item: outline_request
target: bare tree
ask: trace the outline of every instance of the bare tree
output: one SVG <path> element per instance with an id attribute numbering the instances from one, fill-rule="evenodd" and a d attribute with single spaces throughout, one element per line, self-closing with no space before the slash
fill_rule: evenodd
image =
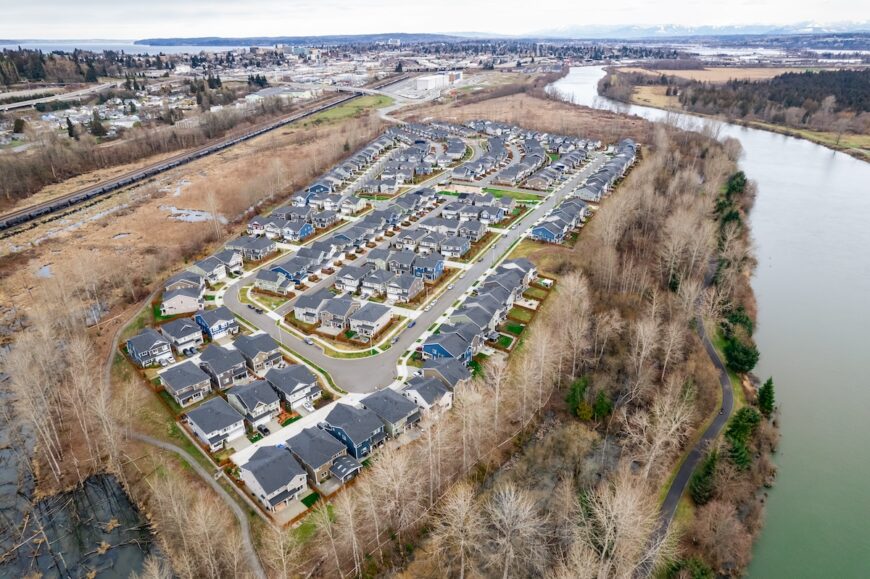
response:
<path id="1" fill-rule="evenodd" d="M 485 504 L 486 534 L 485 545 L 489 567 L 501 568 L 503 579 L 513 576 L 536 574 L 540 573 L 548 563 L 547 532 L 546 522 L 539 512 L 530 496 L 509 483 L 501 486 L 494 491 Z"/>
<path id="2" fill-rule="evenodd" d="M 468 567 L 480 553 L 484 534 L 484 522 L 483 515 L 475 500 L 474 491 L 468 483 L 463 482 L 455 485 L 445 498 L 434 521 L 431 533 L 434 552 L 448 574 L 452 574 L 457 568 L 460 579 L 464 579 Z"/>
<path id="3" fill-rule="evenodd" d="M 298 539 L 294 531 L 270 526 L 265 529 L 259 553 L 260 557 L 277 578 L 286 578 L 295 575 L 302 567 L 302 559 L 303 545 Z"/>

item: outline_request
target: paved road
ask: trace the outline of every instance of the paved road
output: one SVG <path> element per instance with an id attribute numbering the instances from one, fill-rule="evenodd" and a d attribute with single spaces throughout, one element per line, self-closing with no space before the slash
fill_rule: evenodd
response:
<path id="1" fill-rule="evenodd" d="M 249 522 L 245 513 L 238 504 L 210 473 L 205 470 L 195 459 L 184 450 L 172 444 L 133 431 L 131 438 L 176 454 L 186 461 L 191 468 L 218 494 L 231 509 L 239 523 L 242 534 L 242 544 L 249 567 L 258 579 L 267 579 L 267 576 L 254 549 L 251 537 Z"/>
<path id="2" fill-rule="evenodd" d="M 698 319 L 699 334 L 708 356 L 718 371 L 722 397 L 722 402 L 719 413 L 689 453 L 672 482 L 661 508 L 661 522 L 656 537 L 661 539 L 667 531 L 672 521 L 681 498 L 699 461 L 703 458 L 711 441 L 717 438 L 729 419 L 733 409 L 733 392 L 731 382 L 726 367 L 708 337 L 702 321 Z M 648 570 L 643 576 L 649 576 L 652 570 Z"/>
<path id="3" fill-rule="evenodd" d="M 227 307 L 273 337 L 292 351 L 297 352 L 328 372 L 338 386 L 350 392 L 366 393 L 388 385 L 396 378 L 396 368 L 399 360 L 441 315 L 493 266 L 495 262 L 512 244 L 523 236 L 529 227 L 573 190 L 575 184 L 599 168 L 606 158 L 600 154 L 577 174 L 565 182 L 563 186 L 547 198 L 519 222 L 520 226 L 501 235 L 488 251 L 481 255 L 482 260 L 471 264 L 464 279 L 456 279 L 453 290 L 448 290 L 438 298 L 438 306 L 427 312 L 421 311 L 414 328 L 407 328 L 399 334 L 399 341 L 386 351 L 370 357 L 353 359 L 339 359 L 328 356 L 317 346 L 307 344 L 301 339 L 283 329 L 266 314 L 258 314 L 241 302 L 238 292 L 246 278 L 241 278 L 228 288 L 223 300 Z"/>

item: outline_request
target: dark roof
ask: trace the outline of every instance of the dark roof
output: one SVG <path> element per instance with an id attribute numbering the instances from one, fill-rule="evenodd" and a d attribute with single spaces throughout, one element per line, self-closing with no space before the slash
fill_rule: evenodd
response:
<path id="1" fill-rule="evenodd" d="M 319 309 L 323 302 L 334 298 L 334 294 L 333 294 L 324 288 L 322 288 L 311 294 L 305 294 L 299 297 L 293 307 L 300 308 L 306 308 Z"/>
<path id="2" fill-rule="evenodd" d="M 235 395 L 247 411 L 253 411 L 259 403 L 267 404 L 272 404 L 278 402 L 278 396 L 267 381 L 263 380 L 257 380 L 247 384 L 234 386 L 227 391 L 227 395 Z"/>
<path id="3" fill-rule="evenodd" d="M 196 313 L 203 321 L 206 325 L 210 327 L 225 321 L 236 321 L 231 311 L 225 306 L 221 306 L 211 310 L 202 310 Z"/>
<path id="4" fill-rule="evenodd" d="M 450 391 L 446 387 L 439 379 L 432 377 L 418 376 L 411 379 L 402 391 L 416 391 L 426 403 L 431 405 L 440 399 Z"/>
<path id="5" fill-rule="evenodd" d="M 323 311 L 336 316 L 347 316 L 350 311 L 355 307 L 356 302 L 349 298 L 335 298 L 328 301 L 322 309 Z"/>
<path id="6" fill-rule="evenodd" d="M 201 364 L 206 365 L 216 374 L 221 374 L 235 367 L 245 365 L 245 361 L 241 353 L 237 350 L 232 350 L 216 344 L 211 344 L 200 354 L 200 360 Z"/>
<path id="7" fill-rule="evenodd" d="M 254 358 L 259 354 L 272 352 L 280 348 L 278 344 L 269 334 L 263 333 L 248 336 L 242 335 L 235 339 L 233 343 L 236 348 L 245 356 L 249 358 Z"/>
<path id="8" fill-rule="evenodd" d="M 330 472 L 339 479 L 344 479 L 346 476 L 362 469 L 362 464 L 350 455 L 345 454 L 336 458 L 330 469 Z"/>
<path id="9" fill-rule="evenodd" d="M 438 375 L 447 386 L 454 389 L 460 381 L 471 379 L 471 371 L 461 361 L 447 358 L 436 359 L 426 360 L 423 367 L 424 371 L 429 370 Z"/>
<path id="10" fill-rule="evenodd" d="M 416 405 L 405 398 L 394 390 L 386 388 L 375 392 L 367 396 L 361 400 L 361 404 L 374 412 L 383 420 L 390 423 L 396 423 L 406 418 L 417 410 Z"/>
<path id="11" fill-rule="evenodd" d="M 425 344 L 439 345 L 449 354 L 454 357 L 458 357 L 464 354 L 469 347 L 469 343 L 456 333 L 449 333 L 447 334 L 438 334 L 431 336 L 426 340 Z"/>
<path id="12" fill-rule="evenodd" d="M 138 334 L 128 340 L 128 344 L 136 351 L 147 351 L 159 345 L 164 345 L 168 344 L 167 340 L 155 330 L 151 328 L 145 328 Z"/>
<path id="13" fill-rule="evenodd" d="M 186 361 L 170 368 L 160 374 L 160 378 L 165 387 L 175 392 L 190 386 L 211 380 L 207 374 L 191 361 Z"/>
<path id="14" fill-rule="evenodd" d="M 276 390 L 280 391 L 286 395 L 290 395 L 300 388 L 308 386 L 317 381 L 313 373 L 306 367 L 302 365 L 289 365 L 283 368 L 271 368 L 265 375 L 266 379 Z"/>
<path id="15" fill-rule="evenodd" d="M 288 450 L 272 446 L 265 446 L 258 449 L 241 468 L 248 470 L 254 477 L 267 495 L 287 485 L 295 477 L 306 473 Z"/>
<path id="16" fill-rule="evenodd" d="M 363 442 L 371 437 L 379 430 L 383 428 L 383 424 L 376 414 L 370 410 L 363 408 L 358 408 L 344 404 L 338 403 L 325 418 L 325 422 L 335 427 L 342 428 L 349 437 L 357 444 Z"/>
<path id="17" fill-rule="evenodd" d="M 374 322 L 380 319 L 386 314 L 389 314 L 391 310 L 389 307 L 376 303 L 368 302 L 351 316 L 352 319 L 356 321 L 369 322 Z"/>
<path id="18" fill-rule="evenodd" d="M 209 433 L 226 428 L 243 420 L 243 417 L 221 397 L 215 397 L 205 402 L 196 408 L 186 413 L 188 420 L 194 423 L 205 433 Z"/>
<path id="19" fill-rule="evenodd" d="M 161 326 L 161 331 L 166 335 L 178 338 L 179 337 L 187 336 L 195 332 L 201 334 L 201 329 L 199 325 L 194 322 L 191 318 L 179 318 L 170 321 Z"/>
<path id="20" fill-rule="evenodd" d="M 295 436 L 289 439 L 287 443 L 291 450 L 302 463 L 316 469 L 331 461 L 335 455 L 345 452 L 345 446 L 334 437 L 319 428 L 314 427 L 305 429 Z"/>

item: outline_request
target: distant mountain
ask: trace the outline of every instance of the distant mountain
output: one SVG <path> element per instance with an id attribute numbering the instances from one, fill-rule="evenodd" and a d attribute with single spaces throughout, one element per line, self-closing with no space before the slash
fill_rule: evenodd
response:
<path id="1" fill-rule="evenodd" d="M 758 35 L 832 34 L 870 31 L 870 22 L 833 23 L 822 24 L 811 22 L 805 22 L 788 25 L 769 25 L 715 26 L 698 26 L 694 27 L 674 25 L 646 26 L 570 26 L 542 31 L 533 35 L 539 37 L 569 39 L 642 39 L 735 36 Z"/>
<path id="2" fill-rule="evenodd" d="M 463 39 L 463 37 L 445 34 L 386 33 L 377 34 L 345 35 L 305 36 L 267 37 L 240 37 L 236 38 L 220 37 L 170 38 L 152 38 L 137 40 L 133 44 L 156 46 L 175 46 L 179 45 L 200 46 L 273 46 L 277 44 L 299 45 L 308 44 L 346 44 L 384 42 L 393 39 L 397 39 L 403 42 L 452 42 Z"/>

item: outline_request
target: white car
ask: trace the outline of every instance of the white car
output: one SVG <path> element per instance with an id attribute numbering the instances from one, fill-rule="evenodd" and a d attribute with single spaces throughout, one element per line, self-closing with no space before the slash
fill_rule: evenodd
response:
<path id="1" fill-rule="evenodd" d="M 428 312 L 429 311 L 432 309 L 432 305 L 430 304 L 424 308 L 424 311 Z"/>
<path id="2" fill-rule="evenodd" d="M 449 290 L 450 290 L 454 289 L 455 285 L 453 284 L 449 284 L 447 288 Z"/>
<path id="3" fill-rule="evenodd" d="M 466 273 L 464 272 L 459 275 L 459 279 L 464 279 L 466 275 Z"/>

